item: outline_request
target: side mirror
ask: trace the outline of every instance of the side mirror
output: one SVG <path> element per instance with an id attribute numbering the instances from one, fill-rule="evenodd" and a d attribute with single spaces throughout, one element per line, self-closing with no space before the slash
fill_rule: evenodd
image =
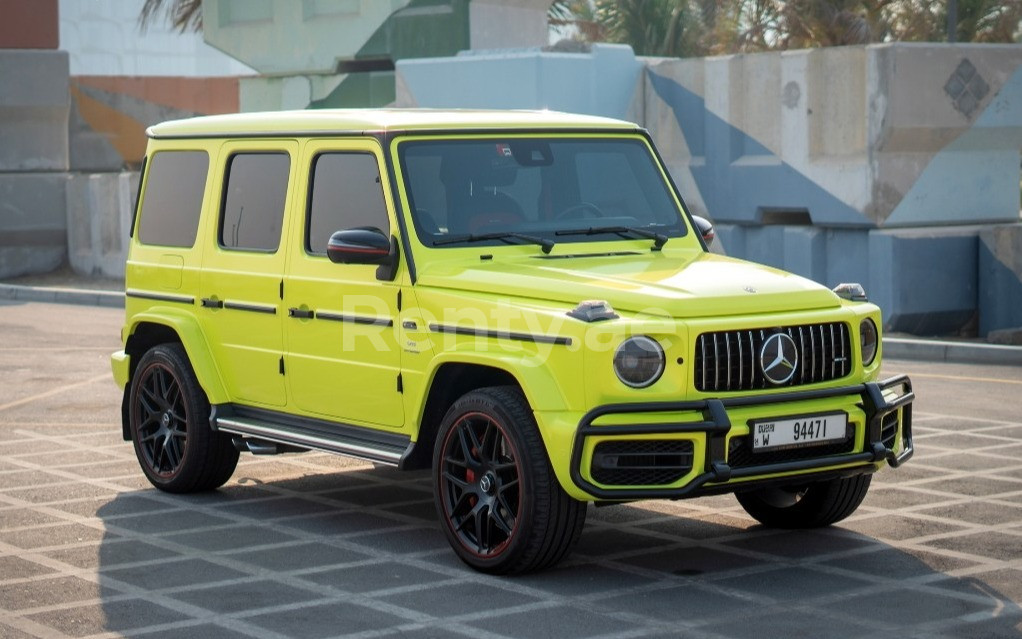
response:
<path id="1" fill-rule="evenodd" d="M 712 243 L 715 237 L 715 232 L 710 221 L 700 216 L 693 215 L 692 219 L 695 225 L 696 229 L 700 234 L 707 247 Z"/>
<path id="2" fill-rule="evenodd" d="M 396 240 L 374 227 L 360 227 L 335 232 L 330 238 L 327 245 L 327 256 L 333 263 L 379 265 L 377 272 L 377 279 L 392 281 L 398 260 L 398 249 Z"/>

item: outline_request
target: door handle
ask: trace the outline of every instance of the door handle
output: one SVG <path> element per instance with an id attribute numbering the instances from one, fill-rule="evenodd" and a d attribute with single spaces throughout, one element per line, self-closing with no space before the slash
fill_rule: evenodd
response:
<path id="1" fill-rule="evenodd" d="M 288 316 L 290 317 L 302 319 L 311 319 L 315 317 L 315 311 L 310 309 L 306 309 L 294 308 L 293 307 L 288 309 Z"/>
<path id="2" fill-rule="evenodd" d="M 223 308 L 224 302 L 221 300 L 210 298 L 202 298 L 200 303 L 202 307 L 207 308 L 217 308 L 215 309 Z"/>

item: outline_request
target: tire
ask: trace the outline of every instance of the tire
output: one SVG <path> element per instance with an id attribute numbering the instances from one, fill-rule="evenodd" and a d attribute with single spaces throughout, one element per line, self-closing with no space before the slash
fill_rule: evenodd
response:
<path id="1" fill-rule="evenodd" d="M 129 395 L 129 430 L 140 466 L 148 479 L 156 488 L 173 493 L 187 493 L 211 490 L 223 485 L 231 476 L 237 464 L 239 454 L 228 436 L 212 431 L 209 425 L 210 407 L 208 400 L 197 380 L 181 344 L 171 343 L 152 347 L 141 359 L 132 380 Z"/>
<path id="2" fill-rule="evenodd" d="M 435 503 L 444 533 L 458 557 L 475 570 L 492 574 L 518 574 L 540 570 L 555 564 L 567 556 L 578 540 L 584 525 L 587 503 L 574 499 L 564 492 L 554 474 L 530 407 L 519 389 L 512 387 L 493 387 L 470 392 L 454 402 L 442 421 L 434 447 L 433 470 Z"/>
<path id="3" fill-rule="evenodd" d="M 753 491 L 736 493 L 736 498 L 748 514 L 767 527 L 790 529 L 804 529 L 825 527 L 844 519 L 854 512 L 866 496 L 871 480 L 871 473 L 825 481 L 806 485 L 774 488 L 765 488 Z"/>

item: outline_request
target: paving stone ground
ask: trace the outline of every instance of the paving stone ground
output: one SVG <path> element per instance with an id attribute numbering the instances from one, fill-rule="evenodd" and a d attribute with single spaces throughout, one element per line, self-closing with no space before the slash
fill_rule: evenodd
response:
<path id="1" fill-rule="evenodd" d="M 552 571 L 518 578 L 493 578 L 465 569 L 450 551 L 435 521 L 428 475 L 395 471 L 324 454 L 242 458 L 237 473 L 223 489 L 206 495 L 176 496 L 154 491 L 142 477 L 130 445 L 119 438 L 119 394 L 111 382 L 107 357 L 116 348 L 122 310 L 4 302 L 0 307 L 0 637 L 295 638 L 344 637 L 681 637 L 712 638 L 865 637 L 1022 637 L 1022 369 L 888 361 L 886 373 L 910 372 L 915 382 L 917 455 L 905 468 L 878 473 L 866 502 L 854 516 L 834 528 L 805 532 L 780 532 L 759 527 L 727 496 L 683 502 L 653 502 L 591 509 L 581 543 L 568 561 Z"/>

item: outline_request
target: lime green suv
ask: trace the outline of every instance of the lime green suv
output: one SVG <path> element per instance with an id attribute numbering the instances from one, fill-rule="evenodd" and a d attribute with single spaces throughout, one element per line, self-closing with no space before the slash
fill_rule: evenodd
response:
<path id="1" fill-rule="evenodd" d="M 390 110 L 328 110 L 203 117 L 152 126 L 128 255 L 124 348 L 112 356 L 113 376 L 123 390 L 123 431 L 149 480 L 159 489 L 179 493 L 214 489 L 230 479 L 241 451 L 259 454 L 328 451 L 407 469 L 430 469 L 440 525 L 460 559 L 482 572 L 511 573 L 543 569 L 567 555 L 580 536 L 588 502 L 676 499 L 733 492 L 747 512 L 765 525 L 789 528 L 826 526 L 852 514 L 866 494 L 873 472 L 911 457 L 911 383 L 905 376 L 879 381 L 881 316 L 857 283 L 827 288 L 785 272 L 708 252 L 711 224 L 689 214 L 647 132 L 630 122 L 549 112 Z"/>

